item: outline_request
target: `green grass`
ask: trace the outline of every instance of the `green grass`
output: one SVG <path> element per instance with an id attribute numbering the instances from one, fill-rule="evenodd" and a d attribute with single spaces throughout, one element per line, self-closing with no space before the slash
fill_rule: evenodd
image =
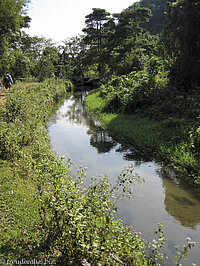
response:
<path id="1" fill-rule="evenodd" d="M 100 114 L 104 108 L 106 104 L 106 100 L 101 97 L 100 95 L 100 91 L 98 90 L 93 90 L 92 94 L 91 92 L 90 94 L 86 99 L 86 106 L 88 106 L 92 112 L 97 113 L 95 114 Z"/>
<path id="2" fill-rule="evenodd" d="M 9 96 L 5 106 L 1 106 L 0 111 L 1 120 L 0 143 L 0 197 L 1 201 L 0 212 L 1 223 L 0 228 L 0 261 L 18 260 L 45 259 L 50 260 L 59 265 L 81 265 L 88 262 L 92 265 L 153 265 L 162 255 L 159 250 L 162 244 L 158 240 L 157 245 L 152 245 L 132 232 L 132 228 L 124 227 L 122 221 L 115 221 L 112 212 L 117 209 L 115 203 L 118 194 L 117 187 L 122 188 L 124 198 L 129 192 L 129 184 L 138 183 L 139 179 L 131 167 L 124 170 L 122 174 L 117 178 L 117 184 L 114 188 L 108 183 L 108 178 L 99 176 L 93 178 L 93 182 L 87 189 L 83 184 L 86 177 L 83 168 L 74 176 L 70 176 L 70 163 L 66 164 L 51 150 L 46 128 L 46 124 L 54 104 L 66 91 L 66 86 L 60 81 L 51 79 L 34 87 L 15 88 Z M 95 106 L 97 110 L 103 109 L 103 103 Z M 112 116 L 105 118 L 114 121 Z M 151 256 L 148 250 L 152 250 Z M 159 231 L 161 236 L 163 232 Z"/>
<path id="3" fill-rule="evenodd" d="M 0 254 L 2 254 L 4 258 L 11 259 L 19 257 L 28 257 L 24 254 L 29 254 L 30 257 L 32 251 L 37 245 L 40 241 L 40 235 L 39 231 L 40 225 L 41 220 L 38 211 L 40 203 L 39 200 L 37 187 L 34 181 L 28 178 L 24 179 L 20 178 L 13 170 L 14 170 L 11 164 L 5 162 L 1 167 L 0 176 L 0 180 L 1 190 L 0 199 L 1 203 L 0 216 L 1 223 L 0 228 Z"/>
<path id="4" fill-rule="evenodd" d="M 0 210 L 0 259 L 9 260 L 39 258 L 43 258 L 43 253 L 45 253 L 45 258 L 48 258 L 48 251 L 41 246 L 45 235 L 43 219 L 44 213 L 44 202 L 45 198 L 42 192 L 44 188 L 52 190 L 50 186 L 42 180 L 43 175 L 42 171 L 44 158 L 50 149 L 46 133 L 45 124 L 55 101 L 66 93 L 66 89 L 65 84 L 59 81 L 50 80 L 43 84 L 19 84 L 15 86 L 8 96 L 6 104 L 0 106 L 1 129 L 0 136 L 0 203 L 1 201 Z"/>
<path id="5" fill-rule="evenodd" d="M 188 133 L 190 130 L 191 124 L 188 123 L 183 119 L 169 117 L 168 119 L 165 118 L 157 120 L 143 117 L 142 113 L 138 114 L 109 113 L 104 111 L 108 101 L 100 96 L 100 91 L 97 90 L 93 91 L 86 97 L 85 104 L 86 109 L 97 117 L 104 128 L 109 130 L 111 134 L 114 134 L 115 138 L 127 143 L 133 145 L 143 153 L 151 154 L 152 159 L 154 158 L 164 162 L 169 166 L 171 166 L 191 182 L 198 184 L 200 179 L 200 165 L 197 153 L 193 153 Z"/>
<path id="6" fill-rule="evenodd" d="M 86 109 L 97 116 L 105 129 L 109 129 L 110 132 L 116 134 L 116 136 L 126 142 L 136 145 L 142 149 L 146 149 L 157 150 L 163 142 L 165 140 L 170 140 L 170 134 L 172 139 L 173 135 L 180 135 L 183 129 L 181 128 L 175 128 L 166 122 L 161 121 L 157 121 L 131 114 L 113 113 L 108 113 L 104 112 L 104 108 L 106 105 L 106 100 L 100 97 L 100 91 L 91 93 L 86 99 L 85 104 Z"/>
<path id="7" fill-rule="evenodd" d="M 110 114 L 112 115 L 104 115 L 100 118 L 107 124 L 107 128 L 125 142 L 132 144 L 133 144 L 139 147 L 143 150 L 145 149 L 149 149 L 153 150 L 157 147 L 158 147 L 160 143 L 160 138 L 159 140 L 160 133 L 157 129 L 159 128 L 159 123 L 157 122 L 150 121 L 144 118 L 140 119 L 136 116 L 130 115 L 126 115 L 120 114 L 116 115 Z"/>

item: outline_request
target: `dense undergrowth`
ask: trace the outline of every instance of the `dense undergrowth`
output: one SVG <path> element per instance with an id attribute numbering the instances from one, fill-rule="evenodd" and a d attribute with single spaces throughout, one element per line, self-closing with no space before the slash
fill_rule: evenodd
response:
<path id="1" fill-rule="evenodd" d="M 110 81 L 103 85 L 97 90 L 92 92 L 86 99 L 86 108 L 100 117 L 102 124 L 126 142 L 131 143 L 141 151 L 151 154 L 151 158 L 156 158 L 172 166 L 193 184 L 199 184 L 200 180 L 200 165 L 199 161 L 200 135 L 199 119 L 200 111 L 200 98 L 196 91 L 189 95 L 173 87 L 168 84 L 167 74 L 163 71 L 152 74 L 148 71 L 134 72 L 118 77 L 113 77 Z"/>
<path id="2" fill-rule="evenodd" d="M 66 93 L 66 85 L 61 81 L 50 79 L 43 83 L 24 87 L 17 85 L 8 97 L 5 105 L 1 106 L 0 113 L 1 121 L 0 144 L 0 160 L 1 203 L 0 214 L 1 218 L 0 233 L 0 251 L 1 261 L 10 264 L 18 264 L 28 262 L 25 264 L 37 264 L 84 265 L 157 265 L 162 257 L 159 250 L 164 246 L 164 237 L 160 225 L 156 231 L 156 239 L 152 244 L 143 240 L 130 227 L 124 227 L 121 221 L 113 220 L 113 212 L 117 210 L 116 203 L 118 198 L 130 196 L 131 185 L 142 181 L 131 167 L 124 169 L 118 178 L 114 187 L 110 186 L 107 177 L 95 177 L 89 188 L 84 187 L 85 171 L 81 167 L 75 177 L 70 174 L 71 161 L 65 162 L 53 153 L 50 148 L 46 125 L 54 103 Z"/>

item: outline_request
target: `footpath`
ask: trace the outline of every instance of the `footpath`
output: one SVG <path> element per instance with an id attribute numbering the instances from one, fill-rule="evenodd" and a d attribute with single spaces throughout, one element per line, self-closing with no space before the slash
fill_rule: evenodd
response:
<path id="1" fill-rule="evenodd" d="M 8 90 L 6 93 L 5 89 L 1 89 L 0 92 L 0 104 L 5 104 L 7 96 L 6 98 L 6 96 L 8 92 Z"/>

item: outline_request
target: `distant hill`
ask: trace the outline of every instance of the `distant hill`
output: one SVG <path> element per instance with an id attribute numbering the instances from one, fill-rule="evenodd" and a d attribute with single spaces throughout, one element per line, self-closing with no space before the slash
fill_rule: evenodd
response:
<path id="1" fill-rule="evenodd" d="M 140 2 L 140 6 L 143 7 L 147 7 L 152 11 L 152 15 L 153 15 L 149 22 L 143 24 L 142 27 L 146 30 L 150 32 L 151 34 L 155 34 L 160 33 L 163 29 L 163 25 L 165 18 L 165 13 L 164 15 L 166 4 L 169 1 L 167 0 L 141 0 Z"/>

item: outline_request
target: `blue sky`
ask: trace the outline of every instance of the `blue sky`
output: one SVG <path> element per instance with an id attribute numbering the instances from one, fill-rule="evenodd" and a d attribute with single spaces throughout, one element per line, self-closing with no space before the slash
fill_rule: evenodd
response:
<path id="1" fill-rule="evenodd" d="M 92 0 L 31 0 L 28 10 L 28 14 L 32 19 L 30 28 L 25 31 L 32 36 L 36 35 L 39 36 L 43 36 L 47 38 L 50 38 L 57 43 L 60 44 L 65 40 L 69 38 L 78 34 L 82 34 L 82 30 L 85 25 L 85 16 L 91 13 L 93 8 L 103 8 L 112 14 L 116 12 L 120 12 L 135 2 L 138 2 L 135 0 L 102 0 L 98 1 Z"/>

